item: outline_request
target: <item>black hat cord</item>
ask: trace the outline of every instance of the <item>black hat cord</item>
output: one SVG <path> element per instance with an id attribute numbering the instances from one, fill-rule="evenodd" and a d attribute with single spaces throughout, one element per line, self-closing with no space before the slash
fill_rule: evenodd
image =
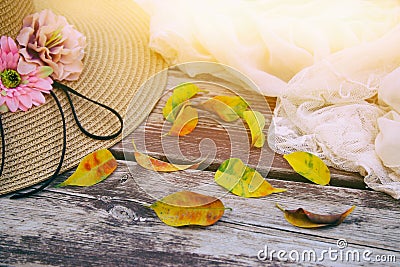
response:
<path id="1" fill-rule="evenodd" d="M 113 139 L 118 136 L 122 133 L 123 125 L 123 120 L 121 115 L 115 110 L 103 104 L 93 100 L 83 95 L 69 87 L 65 85 L 55 81 L 54 82 L 53 86 L 62 89 L 66 95 L 75 121 L 78 127 L 84 134 L 93 139 L 98 140 L 109 140 Z M 84 128 L 80 122 L 76 113 L 74 105 L 70 95 L 70 93 L 76 95 L 76 96 L 93 103 L 108 110 L 116 116 L 120 122 L 120 126 L 118 131 L 110 135 L 100 136 L 102 135 L 96 135 L 89 132 Z M 58 176 L 64 161 L 65 156 L 66 152 L 66 139 L 67 132 L 66 127 L 65 116 L 60 102 L 56 95 L 53 91 L 50 91 L 51 96 L 53 97 L 56 103 L 61 115 L 63 127 L 63 141 L 62 150 L 59 162 L 57 167 L 55 171 L 52 176 L 39 187 L 26 192 L 13 194 L 10 198 L 13 199 L 17 199 L 27 197 L 41 191 L 45 188 Z M 1 118 L 0 114 L 0 131 L 2 146 L 2 155 L 0 167 L 0 175 L 1 177 L 4 166 L 5 158 L 5 136 Z"/>

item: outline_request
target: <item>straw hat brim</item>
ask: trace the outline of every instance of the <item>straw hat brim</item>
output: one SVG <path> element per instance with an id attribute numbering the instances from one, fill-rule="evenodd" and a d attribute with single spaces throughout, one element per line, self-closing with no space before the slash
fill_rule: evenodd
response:
<path id="1" fill-rule="evenodd" d="M 85 50 L 84 69 L 78 81 L 65 83 L 85 96 L 114 108 L 124 117 L 128 106 L 131 101 L 137 102 L 134 112 L 130 111 L 136 118 L 128 118 L 138 126 L 151 111 L 165 87 L 166 75 L 159 75 L 145 88 L 141 88 L 142 84 L 154 75 L 167 67 L 162 58 L 148 48 L 149 34 L 149 17 L 133 0 L 70 0 L 66 1 L 52 0 L 33 0 L 35 12 L 45 9 L 50 9 L 56 14 L 65 16 L 70 24 L 86 36 L 88 45 Z M 34 185 L 49 178 L 57 167 L 61 153 L 62 141 L 62 123 L 60 113 L 53 99 L 47 95 L 45 104 L 25 112 L 8 113 L 3 115 L 3 124 L 6 140 L 6 154 L 3 174 L 0 178 L 0 194 L 4 194 Z M 98 141 L 85 136 L 77 127 L 67 101 L 60 89 L 55 88 L 54 91 L 59 98 L 65 113 L 67 128 L 67 151 L 62 170 L 62 172 L 77 165 L 84 156 L 93 151 L 111 146 L 121 140 L 121 136 L 109 141 Z M 119 122 L 111 113 L 77 97 L 72 96 L 78 116 L 83 126 L 90 132 L 100 135 L 110 134 L 118 130 Z M 132 127 L 127 131 L 131 131 L 136 127 Z"/>

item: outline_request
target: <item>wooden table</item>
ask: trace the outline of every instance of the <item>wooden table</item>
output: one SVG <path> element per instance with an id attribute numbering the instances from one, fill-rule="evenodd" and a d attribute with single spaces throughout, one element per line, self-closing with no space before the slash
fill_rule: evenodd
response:
<path id="1" fill-rule="evenodd" d="M 161 135 L 170 125 L 165 123 L 160 113 L 168 94 L 159 102 L 145 123 L 110 149 L 118 160 L 118 170 L 102 183 L 86 188 L 53 188 L 56 184 L 67 178 L 73 170 L 62 175 L 49 187 L 41 193 L 27 199 L 11 200 L 7 197 L 0 198 L 0 265 L 23 266 L 204 266 L 287 266 L 291 265 L 350 266 L 362 266 L 375 264 L 363 259 L 363 253 L 372 260 L 392 260 L 396 257 L 397 263 L 374 263 L 378 266 L 399 266 L 400 258 L 400 203 L 387 195 L 367 189 L 359 175 L 331 169 L 332 179 L 330 186 L 315 185 L 293 172 L 281 155 L 275 155 L 266 145 L 262 150 L 248 147 L 249 132 L 238 123 L 223 124 L 212 116 L 202 114 L 194 133 L 179 139 Z M 178 190 L 190 190 L 220 197 L 226 206 L 233 210 L 227 210 L 220 221 L 209 227 L 186 227 L 176 228 L 165 225 L 157 217 L 154 212 L 142 205 Z M 277 187 L 287 188 L 288 192 L 255 199 L 245 199 L 229 194 L 213 182 L 214 173 L 220 164 L 233 155 L 241 157 L 265 175 L 270 183 Z M 290 209 L 301 207 L 317 213 L 328 213 L 343 212 L 354 204 L 358 207 L 340 226 L 318 229 L 303 229 L 292 226 L 283 217 L 282 212 L 275 207 L 276 202 Z M 137 142 L 138 149 L 158 158 L 179 161 L 184 156 L 191 160 L 199 159 L 201 153 L 211 155 L 212 159 L 202 164 L 204 169 L 161 174 L 146 170 L 136 164 L 133 159 L 132 137 Z M 310 250 L 315 251 L 319 259 L 323 250 L 353 251 L 361 256 L 360 262 L 354 261 L 351 255 L 348 260 L 335 259 L 335 253 L 321 261 L 307 258 Z M 267 119 L 271 118 L 271 111 L 265 108 L 265 100 L 274 109 L 275 99 L 264 98 L 252 93 L 244 93 L 255 110 L 262 110 Z M 293 258 L 299 252 L 300 262 L 285 261 L 290 252 Z M 337 245 L 337 240 L 346 239 L 347 248 L 340 250 Z M 211 94 L 218 94 L 218 89 L 207 88 Z M 269 258 L 271 250 L 282 251 L 280 255 L 276 252 Z M 268 247 L 268 258 L 263 252 Z M 229 139 L 233 134 L 235 141 Z M 306 258 L 302 261 L 303 252 Z"/>

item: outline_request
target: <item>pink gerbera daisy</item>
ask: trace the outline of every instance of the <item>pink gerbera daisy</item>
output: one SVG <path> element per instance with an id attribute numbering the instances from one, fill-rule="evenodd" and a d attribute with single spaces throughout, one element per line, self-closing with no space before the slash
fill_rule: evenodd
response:
<path id="1" fill-rule="evenodd" d="M 21 61 L 18 48 L 14 40 L 10 37 L 2 36 L 0 40 L 0 111 L 3 112 L 8 111 L 14 112 L 18 110 L 26 111 L 33 106 L 38 106 L 46 102 L 43 93 L 49 93 L 52 88 L 53 81 L 49 76 L 52 72 L 51 68 L 47 66 L 35 66 L 35 68 L 30 68 L 28 73 L 22 68 L 19 66 Z"/>

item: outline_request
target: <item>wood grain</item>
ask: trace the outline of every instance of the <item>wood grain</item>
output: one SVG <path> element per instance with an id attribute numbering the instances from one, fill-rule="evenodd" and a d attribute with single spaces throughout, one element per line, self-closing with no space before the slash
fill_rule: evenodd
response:
<path id="1" fill-rule="evenodd" d="M 272 260 L 260 261 L 256 254 L 266 246 L 271 250 L 300 251 L 315 250 L 318 256 L 324 250 L 337 249 L 336 243 L 338 239 L 346 239 L 349 247 L 344 250 L 372 251 L 373 255 L 394 255 L 400 261 L 400 240 L 398 219 L 400 215 L 399 202 L 382 193 L 366 190 L 360 175 L 331 169 L 332 175 L 331 185 L 325 187 L 312 184 L 294 172 L 282 156 L 276 155 L 266 146 L 262 149 L 249 148 L 249 131 L 240 121 L 230 124 L 223 123 L 216 116 L 200 112 L 200 123 L 191 135 L 177 139 L 163 135 L 170 125 L 164 123 L 161 110 L 169 95 L 164 95 L 143 125 L 110 150 L 119 159 L 117 171 L 104 181 L 94 186 L 85 188 L 74 187 L 58 188 L 53 187 L 71 175 L 71 171 L 60 176 L 43 192 L 27 199 L 11 200 L 6 196 L 0 197 L 0 265 L 16 266 L 238 266 L 365 266 L 373 263 L 335 260 L 290 262 L 279 260 L 275 254 Z M 173 228 L 162 223 L 146 205 L 169 194 L 181 190 L 189 190 L 218 197 L 233 211 L 227 210 L 221 220 L 211 227 L 189 227 Z M 256 199 L 244 199 L 230 194 L 213 182 L 214 172 L 223 161 L 231 157 L 238 157 L 265 175 L 270 183 L 276 187 L 287 188 L 287 192 Z M 301 207 L 316 213 L 341 213 L 354 204 L 358 207 L 340 226 L 313 230 L 297 228 L 286 222 L 281 211 L 275 207 L 276 202 L 289 209 Z M 134 162 L 132 139 L 134 139 L 138 149 L 160 159 L 181 163 L 189 161 L 198 161 L 207 156 L 200 169 L 162 174 L 143 169 Z M 215 84 L 215 80 L 201 77 L 202 86 L 213 96 L 222 92 L 239 94 L 252 104 L 253 108 L 263 113 L 268 122 L 271 118 L 275 99 L 262 97 L 226 82 Z M 192 81 L 176 70 L 170 72 L 169 89 L 180 82 Z M 394 263 L 385 263 L 385 266 L 399 266 Z"/>
<path id="2" fill-rule="evenodd" d="M 264 265 L 271 262 L 262 262 L 257 259 L 257 254 L 266 244 L 272 249 L 298 250 L 313 249 L 319 252 L 330 247 L 336 248 L 335 241 L 343 237 L 349 242 L 349 249 L 369 249 L 376 254 L 391 254 L 399 256 L 400 250 L 398 246 L 400 241 L 398 220 L 400 213 L 399 203 L 384 194 L 362 190 L 326 187 L 289 181 L 269 180 L 274 186 L 287 188 L 288 192 L 257 199 L 244 199 L 227 193 L 213 182 L 213 172 L 203 171 L 188 171 L 170 174 L 160 174 L 144 169 L 133 162 L 118 161 L 119 166 L 116 172 L 103 182 L 95 186 L 86 188 L 71 187 L 63 188 L 50 188 L 35 197 L 16 201 L 5 198 L 0 198 L 2 208 L 0 212 L 0 263 L 14 265 L 32 264 L 58 266 L 152 265 L 177 266 L 194 265 L 251 266 Z M 175 228 L 163 225 L 153 212 L 142 205 L 180 189 L 191 190 L 220 197 L 226 206 L 234 209 L 226 212 L 221 221 L 211 227 L 191 227 Z M 316 230 L 295 228 L 285 221 L 281 212 L 274 206 L 275 202 L 290 208 L 303 207 L 312 211 L 322 213 L 341 212 L 354 204 L 358 207 L 340 226 Z M 341 266 L 328 260 L 323 262 L 323 266 Z M 72 173 L 67 173 L 53 183 L 59 183 Z M 277 261 L 273 262 L 282 266 L 292 264 Z M 311 263 L 302 263 L 307 267 Z"/>
<path id="3" fill-rule="evenodd" d="M 251 147 L 251 136 L 248 128 L 242 120 L 231 123 L 222 122 L 215 114 L 199 110 L 199 122 L 196 128 L 191 134 L 180 138 L 165 136 L 172 124 L 165 121 L 162 114 L 162 110 L 167 100 L 172 93 L 168 91 L 159 101 L 145 122 L 132 134 L 125 134 L 123 141 L 114 146 L 111 150 L 117 159 L 134 160 L 132 139 L 141 151 L 160 159 L 179 163 L 198 160 L 208 155 L 208 159 L 203 166 L 204 170 L 215 171 L 224 160 L 233 157 L 238 157 L 265 175 L 269 174 L 270 178 L 303 182 L 310 182 L 293 171 L 289 164 L 283 159 L 282 155 L 275 154 L 266 143 L 262 149 Z M 266 119 L 266 126 L 264 132 L 267 136 L 276 99 L 262 96 L 250 90 L 246 90 L 241 86 L 208 76 L 202 76 L 191 78 L 175 70 L 169 72 L 168 88 L 172 88 L 181 82 L 193 82 L 209 93 L 201 93 L 190 101 L 195 105 L 211 97 L 218 95 L 239 95 L 249 103 L 251 108 L 262 113 Z M 351 188 L 366 189 L 363 179 L 359 174 L 346 172 L 330 168 L 332 174 L 331 185 Z"/>

